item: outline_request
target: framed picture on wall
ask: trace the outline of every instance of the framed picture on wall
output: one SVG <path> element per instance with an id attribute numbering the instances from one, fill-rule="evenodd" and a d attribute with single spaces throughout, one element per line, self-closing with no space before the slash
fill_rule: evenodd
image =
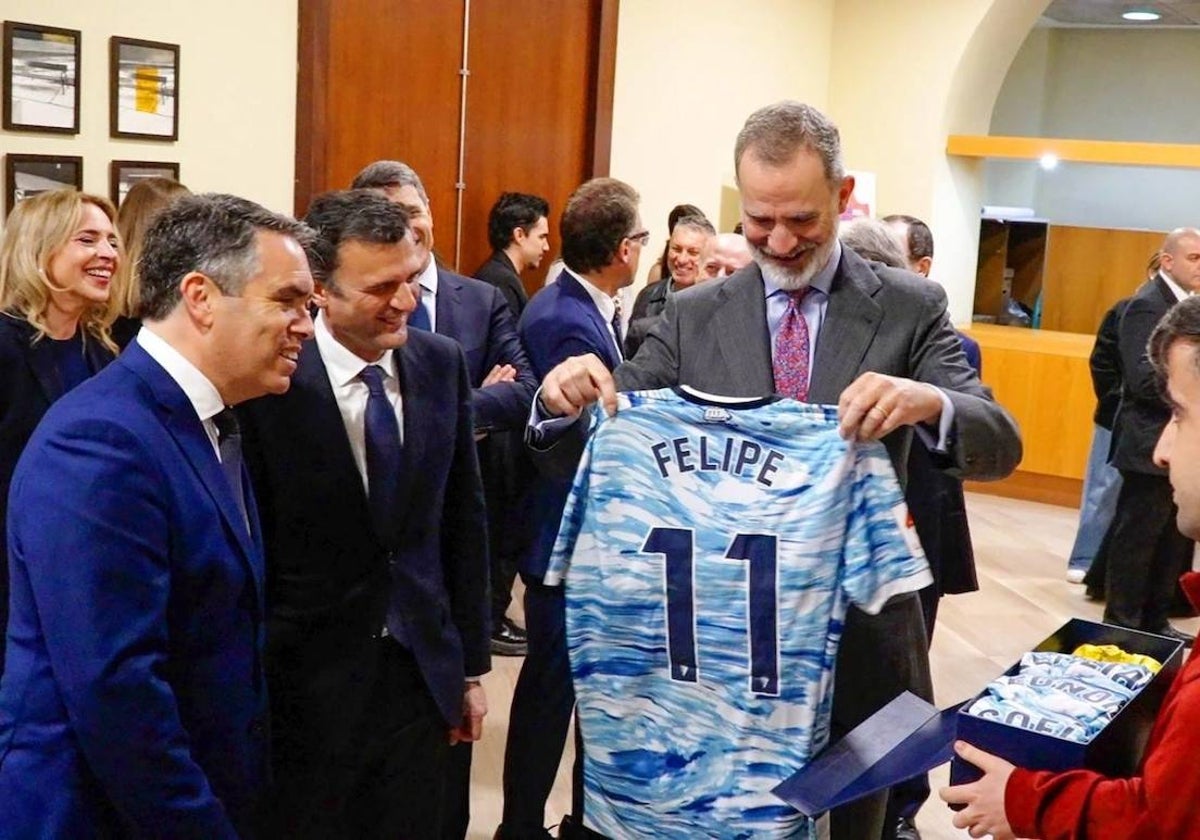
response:
<path id="1" fill-rule="evenodd" d="M 180 168 L 178 162 L 160 162 L 113 160 L 110 166 L 110 197 L 114 204 L 119 207 L 134 184 L 141 180 L 157 177 L 178 181 Z"/>
<path id="2" fill-rule="evenodd" d="M 82 189 L 83 158 L 78 156 L 57 156 L 22 154 L 6 154 L 5 159 L 5 212 L 7 216 L 19 201 L 40 193 L 65 188 Z"/>
<path id="3" fill-rule="evenodd" d="M 110 40 L 110 135 L 116 137 L 167 140 L 178 140 L 179 45 L 113 36 Z"/>
<path id="4" fill-rule="evenodd" d="M 3 123 L 5 129 L 12 130 L 78 134 L 80 121 L 79 77 L 81 60 L 81 31 L 6 21 L 3 27 L 3 72 L 4 78 Z"/>

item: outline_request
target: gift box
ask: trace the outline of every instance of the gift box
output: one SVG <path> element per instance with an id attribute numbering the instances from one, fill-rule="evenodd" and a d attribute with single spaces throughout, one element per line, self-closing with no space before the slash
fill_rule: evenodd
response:
<path id="1" fill-rule="evenodd" d="M 896 784 L 951 760 L 951 784 L 969 783 L 980 776 L 978 769 L 953 755 L 953 741 L 961 739 L 1028 769 L 1060 770 L 1084 767 L 1112 776 L 1129 776 L 1135 773 L 1159 707 L 1183 661 L 1184 647 L 1180 642 L 1160 636 L 1079 619 L 1070 620 L 1033 650 L 1070 654 L 1082 644 L 1115 645 L 1128 652 L 1149 655 L 1163 664 L 1162 669 L 1129 701 L 1087 745 L 965 713 L 983 692 L 966 702 L 941 710 L 907 692 L 901 695 L 774 789 L 774 794 L 805 815 L 813 816 Z M 1004 673 L 1011 675 L 1020 671 L 1019 661 Z"/>

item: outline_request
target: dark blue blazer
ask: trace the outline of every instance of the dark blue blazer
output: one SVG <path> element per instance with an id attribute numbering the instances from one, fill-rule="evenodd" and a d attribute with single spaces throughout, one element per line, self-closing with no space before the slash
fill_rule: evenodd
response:
<path id="1" fill-rule="evenodd" d="M 555 283 L 549 285 L 533 297 L 521 318 L 518 329 L 539 383 L 551 369 L 569 357 L 593 353 L 611 370 L 622 361 L 606 322 L 584 287 L 565 270 Z M 543 473 L 538 476 L 534 489 L 533 515 L 535 532 L 533 544 L 518 564 L 521 574 L 539 582 L 545 572 L 571 484 L 570 478 Z"/>
<path id="2" fill-rule="evenodd" d="M 5 516 L 10 484 L 18 459 L 35 428 L 51 404 L 64 395 L 66 388 L 55 367 L 50 345 L 46 340 L 34 342 L 37 331 L 27 320 L 0 312 L 0 673 L 3 669 L 4 657 L 3 631 L 7 624 L 9 595 L 6 546 L 7 542 Z M 96 373 L 112 360 L 113 354 L 98 341 L 88 337 L 83 347 L 91 373 Z"/>
<path id="3" fill-rule="evenodd" d="M 480 431 L 522 430 L 528 421 L 530 406 L 540 380 L 532 373 L 526 352 L 518 338 L 515 318 L 501 291 L 489 283 L 460 275 L 439 267 L 435 332 L 458 341 L 466 358 L 468 378 L 473 389 L 472 400 L 475 428 Z M 515 381 L 482 388 L 481 383 L 495 365 L 511 364 L 518 370 Z"/>
<path id="4" fill-rule="evenodd" d="M 471 393 L 460 348 L 450 339 L 414 329 L 395 354 L 401 380 L 404 426 L 403 472 L 396 514 L 401 529 L 394 545 L 383 545 L 372 529 L 367 498 L 316 341 L 305 343 L 288 393 L 250 401 L 239 408 L 249 464 L 259 502 L 268 561 L 270 618 L 268 669 L 279 736 L 304 735 L 314 748 L 344 746 L 358 722 L 374 676 L 376 641 L 390 603 L 401 607 L 410 646 L 431 693 L 448 725 L 461 723 L 464 678 L 489 671 L 488 561 L 484 507 L 470 416 Z"/>
<path id="5" fill-rule="evenodd" d="M 27 446 L 14 475 L 10 496 L 9 543 L 12 594 L 7 667 L 0 682 L 0 832 L 9 837 L 115 837 L 230 838 L 253 835 L 252 813 L 266 780 L 265 722 L 266 694 L 262 668 L 264 567 L 252 498 L 248 498 L 249 531 L 210 441 L 189 400 L 172 378 L 135 342 L 116 361 L 52 406 Z"/>

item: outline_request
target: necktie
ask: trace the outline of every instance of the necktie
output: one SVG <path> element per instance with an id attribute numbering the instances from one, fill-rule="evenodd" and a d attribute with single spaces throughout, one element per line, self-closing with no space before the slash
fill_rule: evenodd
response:
<path id="1" fill-rule="evenodd" d="M 801 302 L 810 289 L 806 288 L 788 293 L 788 306 L 776 337 L 775 357 L 773 361 L 775 388 L 779 394 L 801 401 L 808 401 L 810 357 L 808 326 L 800 310 Z"/>
<path id="2" fill-rule="evenodd" d="M 244 524 L 249 532 L 249 523 L 242 478 L 242 467 L 243 461 L 240 428 L 236 415 L 232 408 L 226 408 L 213 417 L 218 434 L 218 446 L 222 470 L 234 495 Z"/>
<path id="3" fill-rule="evenodd" d="M 409 317 L 408 324 L 413 327 L 427 331 L 431 331 L 431 323 L 428 310 L 423 299 L 423 291 L 418 291 L 419 295 L 416 308 Z"/>
<path id="4" fill-rule="evenodd" d="M 618 352 L 618 358 L 624 358 L 624 354 L 622 330 L 622 319 L 621 302 L 619 297 L 613 297 L 615 307 L 611 325 Z"/>
<path id="5" fill-rule="evenodd" d="M 396 507 L 401 465 L 401 448 L 399 424 L 394 408 L 383 387 L 384 371 L 377 365 L 369 365 L 361 371 L 360 378 L 368 387 L 368 395 L 364 424 L 369 508 L 375 533 L 384 544 L 390 546 L 395 537 L 396 522 L 400 514 Z"/>

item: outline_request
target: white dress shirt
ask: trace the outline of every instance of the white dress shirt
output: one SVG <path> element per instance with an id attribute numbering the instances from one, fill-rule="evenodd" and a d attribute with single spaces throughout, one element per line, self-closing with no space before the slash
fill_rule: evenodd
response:
<path id="1" fill-rule="evenodd" d="M 322 313 L 315 320 L 315 339 L 340 413 L 355 462 L 363 482 L 364 490 L 369 493 L 366 459 L 365 414 L 369 393 L 366 383 L 359 378 L 362 371 L 370 364 L 378 365 L 384 370 L 383 384 L 384 390 L 395 411 L 399 426 L 402 445 L 404 430 L 402 398 L 392 350 L 387 350 L 379 360 L 373 363 L 365 361 L 345 347 L 332 335 Z"/>
<path id="2" fill-rule="evenodd" d="M 226 407 L 215 385 L 196 367 L 164 339 L 156 334 L 151 327 L 143 325 L 136 336 L 136 341 L 147 354 L 162 367 L 181 389 L 192 405 L 201 422 L 219 462 L 220 456 L 217 428 L 213 418 Z"/>

